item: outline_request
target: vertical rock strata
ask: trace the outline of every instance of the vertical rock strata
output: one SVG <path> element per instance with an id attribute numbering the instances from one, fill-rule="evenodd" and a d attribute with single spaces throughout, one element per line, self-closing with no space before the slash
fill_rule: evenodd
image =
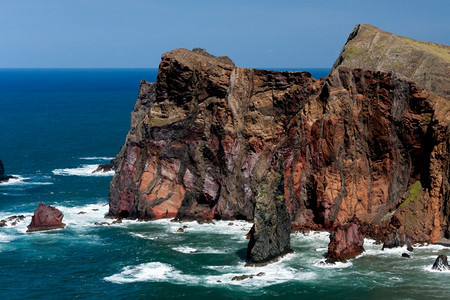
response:
<path id="1" fill-rule="evenodd" d="M 265 175 L 274 174 L 273 157 L 283 161 L 280 172 L 282 195 L 286 204 L 292 229 L 328 229 L 334 224 L 344 224 L 354 216 L 360 220 L 363 233 L 376 237 L 384 237 L 394 225 L 397 232 L 405 232 L 413 242 L 438 240 L 448 229 L 450 204 L 448 188 L 449 152 L 449 125 L 450 108 L 447 100 L 423 89 L 413 82 L 389 73 L 341 67 L 322 81 L 312 79 L 308 72 L 279 72 L 247 69 L 234 66 L 229 60 L 178 48 L 163 55 L 156 83 L 141 82 L 139 97 L 131 118 L 131 128 L 124 145 L 117 157 L 118 166 L 110 188 L 110 216 L 153 219 L 167 217 L 181 220 L 206 219 L 241 219 L 257 221 L 259 213 L 270 214 L 258 208 L 258 203 L 266 202 L 275 207 L 279 206 L 277 194 L 258 196 L 264 186 L 276 186 Z"/>

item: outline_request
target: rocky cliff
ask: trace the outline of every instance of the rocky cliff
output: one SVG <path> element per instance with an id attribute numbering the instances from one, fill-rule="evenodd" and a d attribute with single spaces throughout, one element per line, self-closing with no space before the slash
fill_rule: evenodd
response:
<path id="1" fill-rule="evenodd" d="M 347 41 L 333 66 L 332 73 L 340 66 L 352 68 L 359 68 L 376 71 L 391 72 L 402 75 L 418 83 L 423 87 L 450 100 L 450 46 L 429 42 L 424 42 L 401 36 L 385 31 L 371 25 L 359 24 L 354 29 L 349 36 Z"/>
<path id="2" fill-rule="evenodd" d="M 380 239 L 393 230 L 407 233 L 413 241 L 437 241 L 449 228 L 449 126 L 450 106 L 447 100 L 420 87 L 415 83 L 395 74 L 340 67 L 322 81 L 315 80 L 306 72 L 276 72 L 235 67 L 228 59 L 219 59 L 201 52 L 176 49 L 163 55 L 156 84 L 142 81 L 137 103 L 131 117 L 131 128 L 124 145 L 117 157 L 118 166 L 110 187 L 110 215 L 120 217 L 147 218 L 206 219 L 210 218 L 255 220 L 254 207 L 267 174 L 274 172 L 274 158 L 278 157 L 283 160 L 281 188 L 289 213 L 292 229 L 327 229 L 335 223 L 344 223 L 356 216 L 364 233 Z"/>

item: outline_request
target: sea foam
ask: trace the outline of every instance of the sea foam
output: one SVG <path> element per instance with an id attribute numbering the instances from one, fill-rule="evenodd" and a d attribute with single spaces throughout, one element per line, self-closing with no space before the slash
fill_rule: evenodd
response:
<path id="1" fill-rule="evenodd" d="M 0 185 L 1 186 L 15 186 L 34 185 L 50 185 L 54 183 L 45 181 L 44 182 L 40 181 L 29 181 L 34 179 L 30 178 L 31 177 L 23 177 L 19 175 L 11 175 L 17 178 L 12 178 L 5 182 L 1 182 Z"/>
<path id="2" fill-rule="evenodd" d="M 56 169 L 51 172 L 55 175 L 64 176 L 85 176 L 83 177 L 90 176 L 112 176 L 116 173 L 113 171 L 101 172 L 97 172 L 93 173 L 98 167 L 98 165 L 94 164 L 85 164 L 75 168 L 70 168 Z"/>

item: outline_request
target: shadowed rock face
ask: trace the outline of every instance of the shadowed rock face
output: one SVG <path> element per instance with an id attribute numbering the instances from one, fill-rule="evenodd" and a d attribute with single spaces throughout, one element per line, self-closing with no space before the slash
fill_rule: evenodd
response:
<path id="1" fill-rule="evenodd" d="M 330 242 L 328 248 L 327 263 L 333 263 L 337 261 L 341 261 L 345 262 L 346 260 L 354 257 L 362 253 L 364 250 L 363 246 L 364 242 L 364 236 L 361 231 L 361 225 L 358 219 L 354 217 L 347 223 L 343 225 L 339 224 L 332 228 L 330 234 Z"/>
<path id="2" fill-rule="evenodd" d="M 5 182 L 9 180 L 9 179 L 16 178 L 16 177 L 8 175 L 5 174 L 4 166 L 2 160 L 0 160 L 0 182 Z"/>
<path id="3" fill-rule="evenodd" d="M 55 229 L 60 228 L 64 228 L 66 225 L 62 221 L 64 215 L 59 210 L 54 207 L 40 203 L 38 207 L 35 211 L 33 217 L 32 215 L 32 220 L 28 228 L 27 232 L 41 231 Z"/>
<path id="4" fill-rule="evenodd" d="M 252 264 L 261 264 L 267 262 L 291 251 L 290 244 L 290 231 L 291 233 L 290 219 L 284 195 L 282 171 L 282 158 L 272 164 L 279 164 L 268 172 L 261 181 L 261 185 L 258 189 L 254 212 L 254 226 L 251 231 L 250 235 L 250 239 L 247 251 L 247 261 Z"/>
<path id="5" fill-rule="evenodd" d="M 420 41 L 396 35 L 382 30 L 373 26 L 364 24 L 359 24 L 354 28 L 336 61 L 331 72 L 334 72 L 338 67 L 343 66 L 351 68 L 359 68 L 376 71 L 391 72 L 402 75 L 416 82 L 425 88 L 450 100 L 450 46 L 429 42 Z"/>
<path id="6" fill-rule="evenodd" d="M 178 48 L 163 55 L 156 83 L 141 82 L 139 97 L 131 117 L 131 128 L 125 144 L 117 157 L 118 166 L 110 187 L 110 215 L 118 217 L 200 219 L 254 219 L 254 208 L 264 176 L 273 171 L 272 157 L 282 157 L 282 188 L 293 229 L 323 229 L 339 223 L 343 224 L 354 216 L 360 220 L 362 233 L 382 239 L 394 228 L 409 235 L 412 241 L 436 241 L 448 227 L 449 206 L 448 161 L 450 107 L 448 101 L 421 88 L 412 82 L 388 73 L 341 68 L 322 81 L 312 79 L 307 72 L 276 72 L 241 68 L 211 56 Z"/>

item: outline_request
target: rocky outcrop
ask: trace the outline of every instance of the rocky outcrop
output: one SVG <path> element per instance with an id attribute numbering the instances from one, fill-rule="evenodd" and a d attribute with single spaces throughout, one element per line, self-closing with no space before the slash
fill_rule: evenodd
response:
<path id="1" fill-rule="evenodd" d="M 342 225 L 338 223 L 330 232 L 330 242 L 328 246 L 327 263 L 333 263 L 337 261 L 345 262 L 348 259 L 353 258 L 358 255 L 364 251 L 363 243 L 364 245 L 364 236 L 361 231 L 361 225 L 359 221 L 355 216 L 349 222 Z"/>
<path id="2" fill-rule="evenodd" d="M 450 271 L 450 267 L 447 260 L 447 256 L 445 255 L 439 255 L 436 260 L 432 267 L 433 270 L 442 271 Z"/>
<path id="3" fill-rule="evenodd" d="M 117 167 L 117 163 L 116 159 L 111 159 L 109 163 L 103 164 L 101 164 L 97 167 L 98 168 L 91 173 L 99 173 L 106 172 L 115 171 Z"/>
<path id="4" fill-rule="evenodd" d="M 283 255 L 292 251 L 290 247 L 290 236 L 291 228 L 290 219 L 284 195 L 284 190 L 282 173 L 282 160 L 280 157 L 277 162 L 273 162 L 274 165 L 279 164 L 266 174 L 265 174 L 261 181 L 261 185 L 258 189 L 258 193 L 255 198 L 254 221 L 254 225 L 251 230 L 250 239 L 247 251 L 247 261 L 251 264 L 261 264 L 266 263 Z"/>
<path id="5" fill-rule="evenodd" d="M 428 42 L 419 41 L 409 38 L 396 35 L 382 30 L 373 26 L 364 24 L 359 24 L 354 28 L 341 52 L 333 66 L 332 73 L 340 66 L 352 68 L 359 68 L 376 71 L 391 72 L 402 75 L 418 83 L 424 88 L 442 96 L 450 100 L 450 46 Z"/>
<path id="6" fill-rule="evenodd" d="M 326 229 L 335 224 L 343 224 L 354 216 L 360 219 L 363 234 L 383 240 L 393 230 L 406 233 L 414 243 L 436 241 L 448 230 L 450 205 L 448 177 L 450 102 L 422 88 L 415 83 L 395 74 L 340 67 L 322 81 L 312 79 L 307 72 L 280 72 L 246 69 L 203 53 L 177 49 L 163 55 L 156 84 L 142 81 L 137 103 L 131 117 L 131 128 L 125 143 L 117 157 L 118 166 L 110 187 L 110 216 L 151 219 L 168 217 L 180 220 L 205 219 L 255 219 L 254 208 L 264 176 L 273 172 L 273 157 L 282 158 L 283 195 L 293 230 Z"/>
<path id="7" fill-rule="evenodd" d="M 30 224 L 27 228 L 28 228 L 27 232 L 31 232 L 49 230 L 63 228 L 67 225 L 61 222 L 64 216 L 59 210 L 54 207 L 40 203 L 39 204 L 38 208 L 34 211 L 34 215 L 32 216 L 32 220 Z"/>
<path id="8" fill-rule="evenodd" d="M 413 251 L 413 247 L 410 239 L 404 232 L 402 233 L 398 232 L 394 232 L 389 234 L 383 244 L 382 249 L 383 250 L 386 248 L 393 248 L 402 247 L 406 245 L 408 251 Z"/>
<path id="9" fill-rule="evenodd" d="M 0 160 L 0 183 L 2 182 L 6 182 L 10 179 L 16 178 L 16 177 L 8 175 L 5 174 L 4 166 L 2 160 Z"/>

